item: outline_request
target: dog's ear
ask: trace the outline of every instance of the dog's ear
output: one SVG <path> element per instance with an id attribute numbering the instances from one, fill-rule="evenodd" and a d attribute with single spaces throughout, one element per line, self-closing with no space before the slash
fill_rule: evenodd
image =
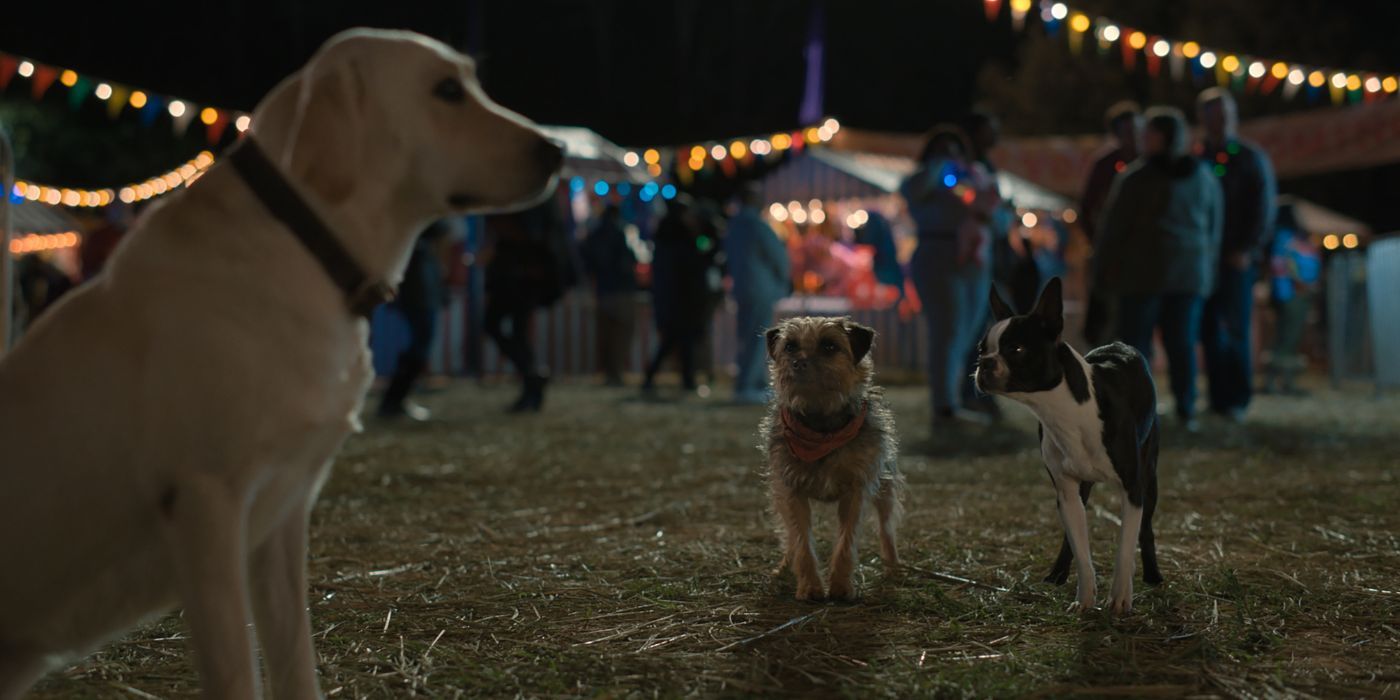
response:
<path id="1" fill-rule="evenodd" d="M 1053 277 L 1042 290 L 1031 315 L 1039 318 L 1053 335 L 1058 338 L 1063 329 L 1063 311 L 1062 284 L 1059 277 Z"/>
<path id="2" fill-rule="evenodd" d="M 363 177 L 360 160 L 365 136 L 363 124 L 367 107 L 367 96 L 358 60 L 336 44 L 315 57 L 301 72 L 282 165 L 300 179 L 303 184 L 327 203 L 339 203 L 351 197 L 357 181 Z"/>
<path id="3" fill-rule="evenodd" d="M 1014 310 L 1003 300 L 998 291 L 995 282 L 991 286 L 989 295 L 990 305 L 995 321 L 1001 321 L 1015 316 Z"/>
<path id="4" fill-rule="evenodd" d="M 777 360 L 776 356 L 777 344 L 781 336 L 781 328 L 776 326 L 769 329 L 765 332 L 766 345 L 770 359 Z"/>
<path id="5" fill-rule="evenodd" d="M 843 325 L 851 347 L 854 363 L 859 364 L 870 350 L 874 342 L 875 332 L 872 328 L 847 320 Z"/>

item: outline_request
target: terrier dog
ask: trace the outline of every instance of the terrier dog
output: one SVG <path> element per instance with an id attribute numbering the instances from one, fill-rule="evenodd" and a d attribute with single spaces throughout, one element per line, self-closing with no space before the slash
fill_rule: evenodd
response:
<path id="1" fill-rule="evenodd" d="M 883 399 L 883 390 L 872 385 L 873 362 L 869 355 L 875 332 L 846 318 L 791 318 L 765 332 L 775 397 L 759 428 L 767 455 L 772 504 L 782 527 L 784 554 L 776 574 L 790 566 L 797 578 L 796 599 L 807 600 L 850 600 L 856 597 L 853 576 L 857 547 L 857 530 L 863 510 L 873 499 L 879 521 L 881 556 L 888 572 L 899 566 L 894 533 L 901 515 L 901 497 L 904 483 L 896 465 L 897 438 L 892 414 Z M 826 593 L 817 570 L 809 499 L 838 503 L 839 532 L 829 565 L 830 587 Z"/>
<path id="2" fill-rule="evenodd" d="M 1109 605 L 1116 614 L 1131 611 L 1136 542 L 1141 545 L 1145 582 L 1154 586 L 1162 581 L 1156 558 L 1152 519 L 1157 500 L 1157 468 L 1159 433 L 1154 382 L 1146 360 L 1134 348 L 1117 342 L 1081 355 L 1063 341 L 1062 286 L 1056 277 L 1045 287 L 1032 312 L 1017 316 L 993 288 L 989 300 L 996 320 L 979 347 L 979 362 L 974 375 L 978 389 L 1025 404 L 1039 418 L 1042 455 L 1056 490 L 1058 507 L 1065 531 L 1061 551 L 1046 581 L 1059 584 L 1067 579 L 1071 557 L 1077 566 L 1077 608 L 1092 609 L 1096 598 L 1095 575 L 1091 560 L 1085 506 L 1094 482 L 1115 484 L 1122 493 L 1121 530 Z"/>

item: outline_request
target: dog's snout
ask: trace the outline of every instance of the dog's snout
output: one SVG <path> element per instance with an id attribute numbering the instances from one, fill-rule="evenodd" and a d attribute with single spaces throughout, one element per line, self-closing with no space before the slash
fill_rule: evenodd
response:
<path id="1" fill-rule="evenodd" d="M 536 149 L 536 159 L 539 164 L 551 172 L 557 171 L 561 167 L 564 157 L 564 148 L 562 144 L 552 139 L 544 138 L 538 142 Z"/>
<path id="2" fill-rule="evenodd" d="M 992 372 L 995 368 L 995 356 L 980 356 L 978 364 L 978 369 L 983 372 Z"/>
<path id="3" fill-rule="evenodd" d="M 791 363 L 792 368 L 796 370 L 806 370 L 809 366 L 809 362 L 807 358 L 803 357 L 797 357 L 792 360 Z"/>

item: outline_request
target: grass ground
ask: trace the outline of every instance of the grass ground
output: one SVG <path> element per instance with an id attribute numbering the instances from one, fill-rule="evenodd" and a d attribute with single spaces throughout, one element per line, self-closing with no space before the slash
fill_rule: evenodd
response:
<path id="1" fill-rule="evenodd" d="M 1372 696 L 1400 694 L 1400 452 L 1400 400 L 1321 391 L 1309 400 L 1263 398 L 1245 427 L 1208 422 L 1200 436 L 1165 431 L 1157 534 L 1166 583 L 1137 591 L 1135 613 L 1122 619 L 1068 613 L 1074 587 L 1041 583 L 1061 538 L 1050 485 L 1039 460 L 1033 419 L 1013 406 L 1003 427 L 930 437 L 921 390 L 912 387 L 890 391 L 904 437 L 901 464 L 911 485 L 901 547 L 909 569 L 895 579 L 882 576 L 868 530 L 861 551 L 864 601 L 850 606 L 793 602 L 793 581 L 769 575 L 779 558 L 759 479 L 754 427 L 761 411 L 704 400 L 642 402 L 629 392 L 577 386 L 555 390 L 542 416 L 506 416 L 509 388 L 458 384 L 426 399 L 440 420 L 422 427 L 371 425 L 345 449 L 314 513 L 311 546 L 312 614 L 324 690 L 332 697 L 789 695 L 847 697 L 977 696 Z M 182 697 L 198 691 L 184 625 L 175 613 L 41 683 L 33 697 Z M 1101 601 L 1110 575 L 1117 499 L 1102 488 L 1091 504 L 1091 528 Z M 822 509 L 818 532 L 825 548 L 833 514 Z"/>

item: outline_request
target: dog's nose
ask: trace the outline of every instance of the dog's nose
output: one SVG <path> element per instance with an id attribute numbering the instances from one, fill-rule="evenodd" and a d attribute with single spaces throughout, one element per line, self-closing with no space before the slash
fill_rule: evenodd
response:
<path id="1" fill-rule="evenodd" d="M 995 357 L 991 356 L 983 356 L 979 358 L 978 366 L 979 372 L 992 372 L 995 368 Z"/>
<path id="2" fill-rule="evenodd" d="M 539 164 L 551 172 L 557 171 L 563 163 L 564 155 L 564 148 L 562 144 L 552 139 L 544 138 L 539 141 L 536 150 L 536 159 Z"/>
<path id="3" fill-rule="evenodd" d="M 809 364 L 808 360 L 804 358 L 794 358 L 791 363 L 793 369 L 798 370 L 804 370 L 808 368 Z"/>

